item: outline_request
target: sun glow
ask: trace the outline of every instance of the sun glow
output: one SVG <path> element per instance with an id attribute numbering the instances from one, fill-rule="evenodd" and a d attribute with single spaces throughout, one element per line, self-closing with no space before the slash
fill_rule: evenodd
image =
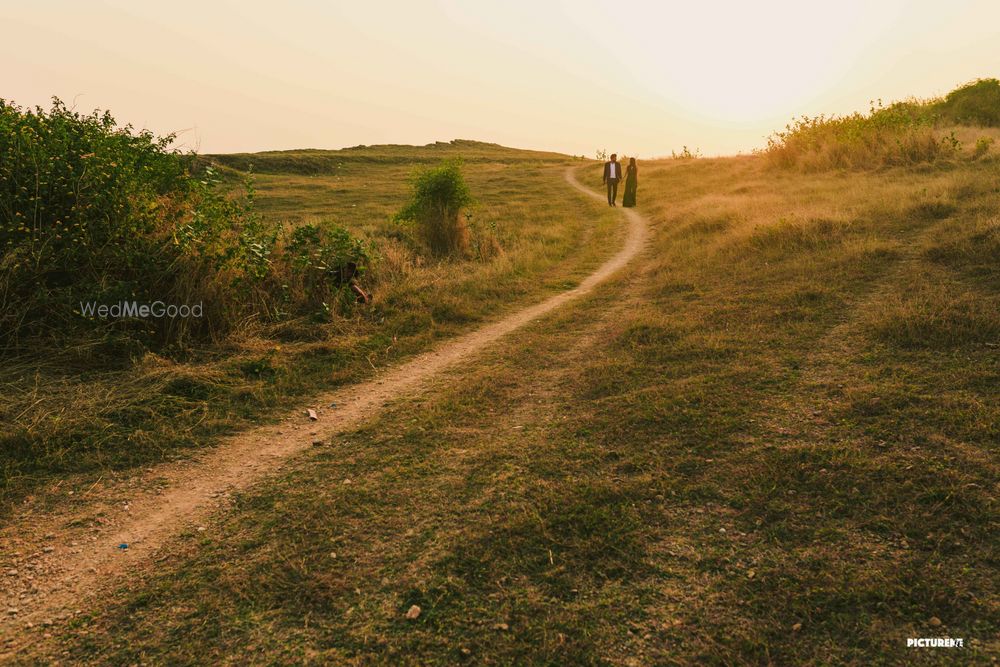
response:
<path id="1" fill-rule="evenodd" d="M 0 44 L 5 69 L 0 96 L 22 104 L 45 104 L 55 94 L 84 108 L 111 108 L 120 119 L 161 132 L 183 130 L 184 144 L 215 152 L 382 143 L 421 143 L 462 137 L 590 155 L 600 146 L 642 155 L 665 154 L 685 143 L 712 154 L 751 150 L 794 115 L 865 110 L 870 99 L 939 95 L 965 80 L 998 74 L 1000 63 L 995 46 L 1000 36 L 1000 4 L 978 0 L 951 2 L 946 11 L 938 2 L 892 0 L 876 3 L 847 0 L 835 3 L 768 2 L 634 3 L 613 6 L 595 0 L 470 3 L 465 1 L 334 3 L 300 0 L 284 3 L 178 0 L 168 12 L 151 2 L 46 0 L 4 7 L 5 38 Z"/>

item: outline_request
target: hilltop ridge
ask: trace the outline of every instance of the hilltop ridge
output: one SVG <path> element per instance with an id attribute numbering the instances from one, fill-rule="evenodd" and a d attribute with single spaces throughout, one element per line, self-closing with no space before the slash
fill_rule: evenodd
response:
<path id="1" fill-rule="evenodd" d="M 361 145 L 339 149 L 300 149 L 265 151 L 253 153 L 214 154 L 206 156 L 226 167 L 245 171 L 252 167 L 255 171 L 263 173 L 288 173 L 309 174 L 334 172 L 343 163 L 374 163 L 378 164 L 415 163 L 431 163 L 450 158 L 459 158 L 467 162 L 486 162 L 503 163 L 533 159 L 542 162 L 557 163 L 581 158 L 553 152 L 505 147 L 498 144 L 466 139 L 456 139 L 448 142 L 434 142 L 421 146 L 397 144 Z"/>

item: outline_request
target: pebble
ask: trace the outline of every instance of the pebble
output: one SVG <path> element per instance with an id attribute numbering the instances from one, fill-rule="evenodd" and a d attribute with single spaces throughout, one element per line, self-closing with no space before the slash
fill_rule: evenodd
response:
<path id="1" fill-rule="evenodd" d="M 796 632 L 800 631 L 802 627 L 802 623 L 795 623 L 792 627 L 792 632 Z"/>
<path id="2" fill-rule="evenodd" d="M 928 620 L 929 625 L 936 627 L 942 625 L 942 621 L 937 617 L 932 617 Z"/>
<path id="3" fill-rule="evenodd" d="M 421 612 L 421 608 L 416 605 L 412 605 L 405 614 L 405 618 L 409 620 L 415 620 L 420 616 Z"/>
<path id="4" fill-rule="evenodd" d="M 48 553 L 50 553 L 54 551 L 54 547 L 50 546 L 46 546 L 43 548 L 43 552 Z"/>

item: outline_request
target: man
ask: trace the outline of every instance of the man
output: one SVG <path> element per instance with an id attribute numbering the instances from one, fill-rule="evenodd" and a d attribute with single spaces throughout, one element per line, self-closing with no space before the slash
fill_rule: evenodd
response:
<path id="1" fill-rule="evenodd" d="M 617 159 L 617 154 L 612 154 L 609 161 L 604 164 L 603 182 L 607 185 L 608 206 L 616 206 L 617 190 L 619 181 L 623 178 L 623 171 L 621 166 Z"/>

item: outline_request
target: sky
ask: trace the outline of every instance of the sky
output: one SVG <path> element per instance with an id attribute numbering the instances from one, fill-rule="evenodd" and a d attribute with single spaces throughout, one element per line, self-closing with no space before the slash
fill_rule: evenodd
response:
<path id="1" fill-rule="evenodd" d="M 685 1 L 495 0 L 197 0 L 0 0 L 0 97 L 24 106 L 47 105 L 53 95 L 83 111 L 108 108 L 119 121 L 159 133 L 178 132 L 178 147 L 212 153 L 399 143 L 419 144 L 463 138 L 591 156 L 599 149 L 643 157 L 667 155 L 685 145 L 708 156 L 753 151 L 794 116 L 867 110 L 870 100 L 937 96 L 975 78 L 1000 76 L 1000 2 L 989 0 Z"/>

